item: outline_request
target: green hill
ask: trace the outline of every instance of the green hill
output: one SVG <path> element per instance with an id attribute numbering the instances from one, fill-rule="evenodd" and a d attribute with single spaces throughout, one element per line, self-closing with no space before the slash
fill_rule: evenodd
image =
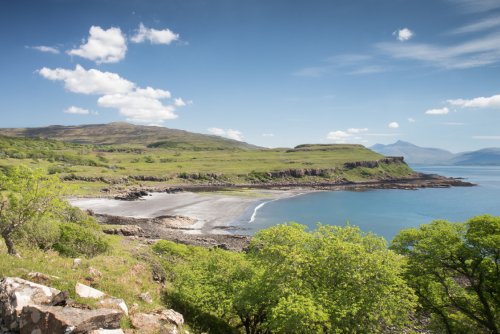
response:
<path id="1" fill-rule="evenodd" d="M 115 145 L 132 144 L 151 147 L 160 148 L 196 150 L 250 150 L 259 149 L 259 147 L 242 142 L 217 136 L 194 133 L 182 130 L 153 126 L 145 126 L 119 122 L 114 123 L 70 126 L 61 126 L 57 125 L 45 127 L 33 128 L 18 128 L 0 129 L 0 135 L 8 136 L 50 139 L 83 144 L 110 145 Z"/>

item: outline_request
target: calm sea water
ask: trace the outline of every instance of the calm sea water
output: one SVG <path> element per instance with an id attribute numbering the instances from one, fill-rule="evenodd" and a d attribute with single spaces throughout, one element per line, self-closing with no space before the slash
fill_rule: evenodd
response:
<path id="1" fill-rule="evenodd" d="M 462 177 L 471 182 L 478 183 L 477 187 L 458 187 L 442 189 L 396 190 L 336 191 L 311 193 L 291 198 L 264 203 L 260 203 L 258 210 L 253 210 L 240 220 L 239 225 L 244 230 L 240 232 L 252 234 L 256 231 L 280 223 L 294 221 L 307 225 L 314 228 L 318 222 L 333 225 L 343 225 L 347 222 L 360 227 L 364 231 L 370 231 L 382 236 L 389 241 L 403 228 L 415 227 L 421 224 L 430 222 L 435 219 L 444 219 L 452 221 L 464 221 L 476 215 L 485 214 L 500 215 L 500 166 L 490 167 L 430 167 L 414 167 L 418 171 L 454 177 Z"/>

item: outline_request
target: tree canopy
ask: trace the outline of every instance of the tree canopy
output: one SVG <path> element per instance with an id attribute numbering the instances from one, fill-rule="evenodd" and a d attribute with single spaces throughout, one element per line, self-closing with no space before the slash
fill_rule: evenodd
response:
<path id="1" fill-rule="evenodd" d="M 500 333 L 500 272 L 499 268 L 500 254 L 500 217 L 482 215 L 471 219 L 465 223 L 456 223 L 440 220 L 415 228 L 401 231 L 392 242 L 391 248 L 407 257 L 406 278 L 416 292 L 425 311 L 431 312 L 433 326 L 438 332 L 455 333 Z"/>
<path id="2" fill-rule="evenodd" d="M 402 277 L 402 257 L 387 249 L 384 240 L 371 234 L 364 234 L 356 227 L 319 226 L 315 231 L 307 231 L 304 226 L 296 224 L 277 225 L 257 233 L 247 254 L 236 254 L 217 249 L 212 251 L 198 250 L 204 254 L 190 255 L 181 251 L 184 260 L 174 270 L 174 295 L 190 307 L 190 314 L 194 310 L 206 320 L 208 315 L 224 320 L 227 325 L 244 328 L 246 333 L 382 333 L 403 328 L 416 302 L 415 296 Z M 165 249 L 158 245 L 155 250 L 165 253 Z"/>
<path id="3" fill-rule="evenodd" d="M 6 244 L 9 254 L 14 255 L 18 255 L 12 237 L 13 233 L 25 225 L 34 221 L 38 221 L 52 217 L 58 213 L 65 203 L 60 198 L 63 191 L 63 186 L 59 179 L 54 176 L 48 178 L 42 170 L 32 170 L 26 167 L 16 167 L 7 171 L 6 175 L 0 173 L 0 232 Z"/>

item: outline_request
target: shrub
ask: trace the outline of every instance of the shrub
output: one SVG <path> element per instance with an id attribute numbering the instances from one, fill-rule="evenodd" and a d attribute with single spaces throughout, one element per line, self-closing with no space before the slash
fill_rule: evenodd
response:
<path id="1" fill-rule="evenodd" d="M 92 229 L 88 228 L 72 223 L 62 223 L 60 226 L 61 233 L 58 242 L 54 245 L 54 249 L 58 251 L 60 254 L 71 257 L 82 256 L 91 257 L 107 252 L 110 248 L 109 240 L 101 233 Z"/>

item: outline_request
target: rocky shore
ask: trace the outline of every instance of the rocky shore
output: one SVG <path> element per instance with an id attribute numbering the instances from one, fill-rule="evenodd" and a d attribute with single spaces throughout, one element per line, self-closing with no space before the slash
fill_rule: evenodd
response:
<path id="1" fill-rule="evenodd" d="M 145 243 L 152 243 L 159 239 L 168 240 L 189 245 L 201 246 L 211 248 L 219 248 L 236 251 L 244 251 L 248 246 L 252 237 L 241 235 L 204 233 L 196 234 L 191 234 L 185 233 L 189 226 L 196 223 L 192 218 L 181 216 L 163 216 L 151 218 L 141 218 L 125 217 L 102 214 L 93 214 L 97 221 L 104 226 L 103 231 L 109 234 L 116 234 L 134 238 L 142 239 Z"/>
<path id="2" fill-rule="evenodd" d="M 444 188 L 460 186 L 474 186 L 474 184 L 455 178 L 449 178 L 437 175 L 419 174 L 415 178 L 382 180 L 361 182 L 315 183 L 287 183 L 228 185 L 181 185 L 173 187 L 148 187 L 132 189 L 128 191 L 112 195 L 113 199 L 76 199 L 73 204 L 92 213 L 102 225 L 105 232 L 111 234 L 118 234 L 151 242 L 158 239 L 164 239 L 185 244 L 209 247 L 216 247 L 238 251 L 246 250 L 250 241 L 251 236 L 231 234 L 231 229 L 235 228 L 232 222 L 253 207 L 266 201 L 289 197 L 313 191 L 347 190 L 360 191 L 368 189 L 398 189 L 413 190 L 421 188 Z M 231 191 L 239 191 L 239 193 L 231 195 Z"/>

